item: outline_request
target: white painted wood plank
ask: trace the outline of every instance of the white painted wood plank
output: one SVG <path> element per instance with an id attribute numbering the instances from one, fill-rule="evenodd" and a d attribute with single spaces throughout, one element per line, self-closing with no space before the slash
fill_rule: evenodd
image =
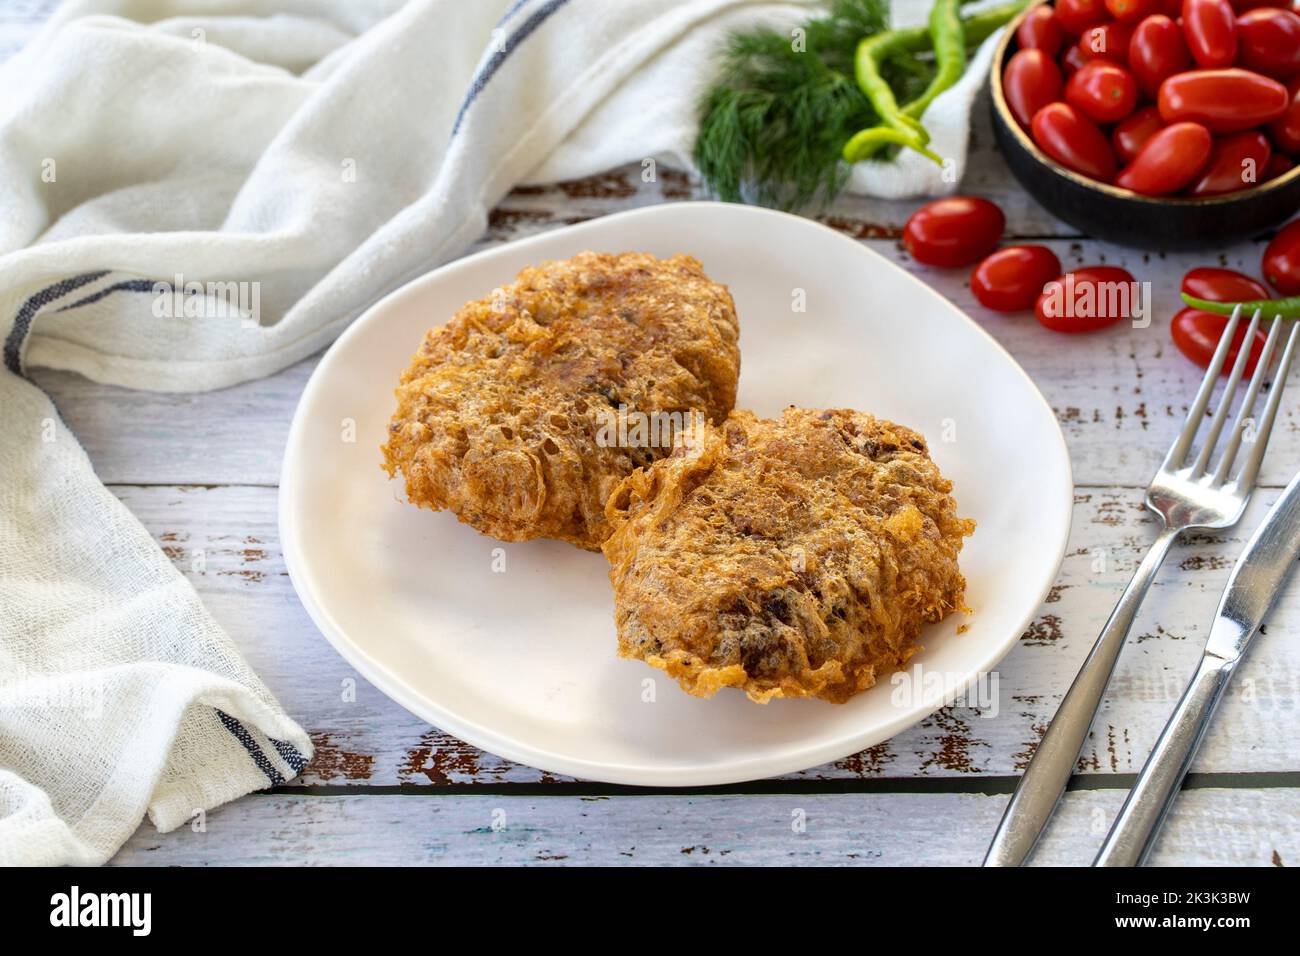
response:
<path id="1" fill-rule="evenodd" d="M 188 827 L 160 835 L 146 822 L 114 858 L 113 865 L 494 865 L 978 865 L 1007 797 L 958 794 L 880 794 L 733 796 L 510 797 L 497 795 L 444 797 L 402 796 L 305 797 L 271 794 L 249 796 L 206 815 L 203 833 Z M 1186 792 L 1179 798 L 1150 863 L 1156 866 L 1263 866 L 1293 864 L 1300 855 L 1300 790 L 1243 791 L 1206 789 Z M 1088 865 L 1124 795 L 1122 790 L 1069 793 L 1033 861 L 1041 865 Z"/>
<path id="2" fill-rule="evenodd" d="M 539 782 L 549 777 L 485 754 L 431 728 L 392 703 L 352 671 L 315 629 L 293 592 L 279 552 L 274 489 L 253 487 L 194 488 L 120 487 L 115 490 L 199 590 L 204 601 L 292 714 L 304 723 L 322 751 L 303 781 L 310 784 L 354 785 Z M 1077 496 L 1071 542 L 1059 582 L 1023 639 L 998 669 L 997 713 L 985 715 L 968 707 L 950 708 L 867 752 L 795 776 L 832 779 L 1010 775 L 1020 772 L 1155 530 L 1134 489 L 1084 491 Z M 1278 492 L 1266 489 L 1252 505 L 1239 531 L 1200 537 L 1175 550 L 1149 597 L 1117 670 L 1112 689 L 1080 763 L 1084 773 L 1132 773 L 1138 770 L 1198 659 L 1221 589 L 1245 538 Z M 1250 657 L 1239 671 L 1196 764 L 1197 771 L 1300 771 L 1294 742 L 1300 723 L 1300 584 L 1293 580 Z M 344 700 L 348 679 L 356 680 L 356 701 Z"/>

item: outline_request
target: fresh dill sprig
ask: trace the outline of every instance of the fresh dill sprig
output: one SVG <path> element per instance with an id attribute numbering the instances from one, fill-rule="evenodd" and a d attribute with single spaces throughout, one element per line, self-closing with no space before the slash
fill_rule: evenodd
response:
<path id="1" fill-rule="evenodd" d="M 833 0 L 824 15 L 804 24 L 801 38 L 766 27 L 732 35 L 724 52 L 718 80 L 706 94 L 701 105 L 702 119 L 693 157 L 711 191 L 726 201 L 749 201 L 787 210 L 829 203 L 849 175 L 839 153 L 854 131 L 877 123 L 876 113 L 853 79 L 853 54 L 860 39 L 888 28 L 887 0 Z"/>

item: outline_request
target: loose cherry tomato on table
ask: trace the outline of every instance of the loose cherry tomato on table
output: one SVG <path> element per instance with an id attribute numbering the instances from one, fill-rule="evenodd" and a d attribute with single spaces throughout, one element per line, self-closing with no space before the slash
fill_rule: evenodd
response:
<path id="1" fill-rule="evenodd" d="M 1076 45 L 1083 59 L 1088 60 L 1105 60 L 1120 64 L 1126 64 L 1133 30 L 1132 25 L 1111 21 L 1110 22 L 1088 28 L 1080 37 Z"/>
<path id="2" fill-rule="evenodd" d="M 1286 79 L 1300 72 L 1300 17 L 1288 10 L 1263 7 L 1245 12 L 1236 22 L 1239 41 L 1239 62 L 1241 66 L 1280 79 Z"/>
<path id="3" fill-rule="evenodd" d="M 1191 68 L 1192 62 L 1182 31 L 1172 19 L 1163 15 L 1153 15 L 1141 21 L 1136 27 L 1130 40 L 1128 55 L 1128 65 L 1142 91 L 1146 96 L 1154 98 L 1162 82 L 1170 76 Z"/>
<path id="4" fill-rule="evenodd" d="M 1107 138 L 1096 125 L 1081 112 L 1069 104 L 1057 101 L 1044 107 L 1035 114 L 1031 126 L 1033 141 L 1052 159 L 1071 170 L 1108 183 L 1116 173 L 1116 160 Z"/>
<path id="5" fill-rule="evenodd" d="M 1056 57 L 1065 43 L 1065 34 L 1053 8 L 1044 4 L 1031 9 L 1017 30 L 1017 40 L 1021 49 L 1040 49 L 1050 57 Z"/>
<path id="6" fill-rule="evenodd" d="M 1188 307 L 1177 312 L 1171 321 L 1171 335 L 1176 346 L 1183 355 L 1202 368 L 1208 367 L 1229 321 L 1229 317 L 1206 312 Z M 1240 321 L 1224 363 L 1222 374 L 1229 375 L 1242 347 L 1250 324 L 1248 318 Z M 1252 374 L 1259 359 L 1267 336 L 1262 329 L 1257 329 L 1252 343 L 1244 374 Z"/>
<path id="7" fill-rule="evenodd" d="M 1300 294 L 1300 220 L 1292 222 L 1281 230 L 1267 246 L 1262 260 L 1262 272 L 1267 281 L 1285 297 Z"/>
<path id="8" fill-rule="evenodd" d="M 1300 75 L 1288 82 L 1287 87 L 1289 99 L 1288 104 L 1283 114 L 1269 124 L 1268 130 L 1273 142 L 1278 149 L 1294 155 L 1300 155 Z"/>
<path id="9" fill-rule="evenodd" d="M 1033 307 L 1045 284 L 1061 274 L 1061 265 L 1057 256 L 1048 248 L 1040 245 L 1028 245 L 1003 248 L 992 253 L 980 262 L 971 275 L 971 289 L 977 300 L 988 309 L 1005 312 L 1025 310 Z"/>
<path id="10" fill-rule="evenodd" d="M 1142 147 L 1151 136 L 1165 127 L 1157 108 L 1152 105 L 1141 108 L 1117 124 L 1112 132 L 1111 139 L 1112 145 L 1120 163 L 1127 164 L 1135 159 Z"/>
<path id="11" fill-rule="evenodd" d="M 1277 81 L 1254 72 L 1237 68 L 1192 70 L 1172 76 L 1161 84 L 1158 96 L 1159 113 L 1167 123 L 1186 121 L 1199 123 L 1215 134 L 1237 132 L 1271 122 L 1284 114 L 1289 103 L 1287 88 Z"/>
<path id="12" fill-rule="evenodd" d="M 1254 186 L 1265 179 L 1265 170 L 1272 154 L 1272 148 L 1267 136 L 1256 130 L 1226 136 L 1215 141 L 1208 161 L 1197 179 L 1187 190 L 1190 196 L 1204 196 L 1225 194 Z"/>
<path id="13" fill-rule="evenodd" d="M 1251 301 L 1268 298 L 1272 295 L 1262 283 L 1238 271 L 1215 267 L 1198 267 L 1190 270 L 1184 277 L 1181 283 L 1180 291 L 1192 297 L 1217 302 L 1228 302 Z"/>
<path id="14" fill-rule="evenodd" d="M 1159 196 L 1172 194 L 1187 186 L 1204 167 L 1211 153 L 1213 138 L 1205 127 L 1197 123 L 1181 122 L 1166 127 L 1149 138 L 1135 159 L 1114 178 L 1115 185 L 1146 195 Z"/>
<path id="15" fill-rule="evenodd" d="M 1076 269 L 1049 282 L 1043 289 L 1035 305 L 1035 314 L 1040 323 L 1054 331 L 1076 333 L 1093 331 L 1132 317 L 1137 305 L 1135 297 L 1138 293 L 1136 284 L 1128 271 L 1115 266 L 1094 266 Z"/>
<path id="16" fill-rule="evenodd" d="M 1019 50 L 1008 62 L 1003 75 L 1003 87 L 1006 100 L 1013 114 L 1022 127 L 1028 129 L 1036 112 L 1044 106 L 1062 98 L 1064 81 L 1060 70 L 1055 61 L 1042 50 L 1035 48 Z"/>
<path id="17" fill-rule="evenodd" d="M 1068 35 L 1077 37 L 1087 28 L 1104 22 L 1110 17 L 1103 0 L 1057 0 L 1055 7 L 1058 21 Z"/>
<path id="18" fill-rule="evenodd" d="M 922 206 L 908 219 L 903 232 L 904 245 L 913 258 L 924 264 L 945 267 L 957 267 L 971 264 L 985 256 L 997 245 L 1005 226 L 1005 217 L 999 207 L 984 198 L 955 196 L 936 200 Z"/>
<path id="19" fill-rule="evenodd" d="M 1238 42 L 1235 12 L 1228 0 L 1184 0 L 1182 11 L 1183 28 L 1190 51 L 1197 64 L 1205 68 L 1217 68 L 1231 66 L 1236 59 Z"/>
<path id="20" fill-rule="evenodd" d="M 1162 5 L 1161 0 L 1105 0 L 1105 5 L 1108 11 L 1116 20 L 1133 23 L 1153 14 L 1159 13 Z"/>
<path id="21" fill-rule="evenodd" d="M 1131 73 L 1123 67 L 1111 62 L 1100 60 L 1093 60 L 1086 64 L 1071 76 L 1065 87 L 1065 99 L 1095 122 L 1105 125 L 1115 123 L 1132 113 L 1136 106 L 1138 97 L 1137 84 Z"/>

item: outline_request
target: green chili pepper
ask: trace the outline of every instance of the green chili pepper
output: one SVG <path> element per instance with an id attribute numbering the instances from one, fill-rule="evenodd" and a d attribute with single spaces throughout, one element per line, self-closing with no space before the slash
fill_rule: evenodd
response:
<path id="1" fill-rule="evenodd" d="M 906 114 L 919 120 L 932 101 L 940 94 L 955 84 L 962 77 L 967 65 L 965 30 L 959 15 L 959 0 L 936 0 L 929 17 L 929 32 L 935 55 L 936 72 L 930 84 L 920 97 L 903 107 Z"/>
<path id="2" fill-rule="evenodd" d="M 844 153 L 846 159 L 852 163 L 851 155 L 869 156 L 887 145 L 899 145 L 911 148 L 940 165 L 944 161 L 926 146 L 913 131 L 897 129 L 885 126 L 878 126 L 859 131 L 845 144 Z"/>
<path id="3" fill-rule="evenodd" d="M 981 12 L 963 21 L 957 13 L 961 0 L 937 0 L 927 27 L 888 31 L 865 38 L 859 43 L 855 57 L 855 79 L 880 119 L 880 125 L 855 134 L 844 146 L 843 159 L 850 164 L 866 159 L 887 146 L 895 144 L 913 148 L 942 166 L 942 159 L 924 148 L 929 142 L 929 134 L 918 120 L 934 98 L 958 80 L 966 68 L 966 44 L 977 46 L 1013 18 L 1028 4 L 1029 0 L 1020 0 Z M 922 96 L 902 107 L 897 102 L 893 92 L 881 74 L 881 64 L 892 56 L 922 52 L 929 48 L 935 49 L 937 73 Z M 883 128 L 906 135 L 888 136 L 875 132 Z"/>
<path id="4" fill-rule="evenodd" d="M 1182 292 L 1181 297 L 1187 305 L 1200 310 L 1222 315 L 1231 315 L 1235 309 L 1240 308 L 1244 314 L 1251 315 L 1257 311 L 1261 312 L 1264 318 L 1300 319 L 1300 296 L 1278 299 L 1249 300 L 1237 302 L 1218 302 L 1197 298 Z"/>

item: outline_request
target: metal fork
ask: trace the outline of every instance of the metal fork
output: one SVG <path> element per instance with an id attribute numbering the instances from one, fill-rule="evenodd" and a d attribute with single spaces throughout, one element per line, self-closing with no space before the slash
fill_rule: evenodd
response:
<path id="1" fill-rule="evenodd" d="M 1065 790 L 1136 613 L 1172 544 L 1187 529 L 1226 529 L 1237 523 L 1252 493 L 1278 408 L 1300 324 L 1275 318 L 1219 461 L 1211 468 L 1210 459 L 1219 440 L 1261 321 L 1261 312 L 1255 312 L 1199 452 L 1187 462 L 1242 315 L 1238 307 L 1227 324 L 1184 425 L 1148 488 L 1144 504 L 1161 519 L 1162 529 L 1131 580 L 1078 673 L 1011 798 L 984 861 L 985 866 L 1018 866 L 1029 856 Z M 1238 455 L 1283 325 L 1292 329 L 1248 457 L 1235 478 L 1228 477 Z"/>

